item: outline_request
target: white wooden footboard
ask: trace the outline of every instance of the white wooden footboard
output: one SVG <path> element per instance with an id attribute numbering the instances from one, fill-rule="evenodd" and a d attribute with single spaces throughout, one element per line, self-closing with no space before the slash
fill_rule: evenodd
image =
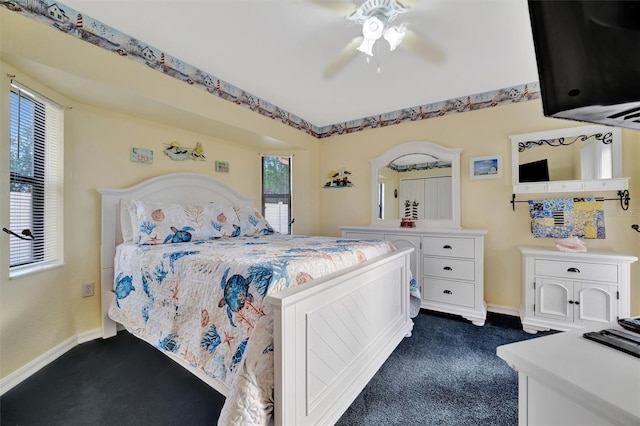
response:
<path id="1" fill-rule="evenodd" d="M 274 307 L 275 393 L 274 421 L 276 425 L 326 425 L 335 423 L 358 395 L 403 338 L 411 332 L 413 323 L 409 315 L 409 288 L 410 272 L 409 255 L 413 249 L 404 249 L 298 287 L 285 290 L 266 298 Z"/>

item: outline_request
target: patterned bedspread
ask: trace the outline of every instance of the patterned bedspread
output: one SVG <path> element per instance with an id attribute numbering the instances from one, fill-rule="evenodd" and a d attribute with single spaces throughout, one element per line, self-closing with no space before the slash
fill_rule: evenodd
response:
<path id="1" fill-rule="evenodd" d="M 115 264 L 115 299 L 109 311 L 110 318 L 123 324 L 129 332 L 164 351 L 173 353 L 205 373 L 225 383 L 230 390 L 218 424 L 268 424 L 273 410 L 273 317 L 270 307 L 265 301 L 266 296 L 285 288 L 303 284 L 308 281 L 374 258 L 396 249 L 390 243 L 376 240 L 357 241 L 322 237 L 309 237 L 274 234 L 260 237 L 239 237 L 208 241 L 155 245 L 122 244 L 117 249 Z M 416 314 L 420 301 L 416 282 L 412 280 L 412 313 Z"/>

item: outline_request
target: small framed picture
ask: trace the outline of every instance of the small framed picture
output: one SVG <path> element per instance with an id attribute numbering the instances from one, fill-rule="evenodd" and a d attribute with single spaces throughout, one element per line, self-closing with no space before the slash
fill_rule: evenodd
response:
<path id="1" fill-rule="evenodd" d="M 500 155 L 493 155 L 495 156 L 475 157 L 470 158 L 470 175 L 472 179 L 479 179 L 500 178 L 502 175 L 502 160 Z"/>
<path id="2" fill-rule="evenodd" d="M 229 173 L 229 162 L 217 161 L 215 163 L 215 168 L 216 172 L 225 173 Z"/>
<path id="3" fill-rule="evenodd" d="M 153 151 L 145 149 L 137 148 L 131 148 L 130 158 L 132 162 L 136 162 L 140 163 L 151 164 L 153 163 Z"/>

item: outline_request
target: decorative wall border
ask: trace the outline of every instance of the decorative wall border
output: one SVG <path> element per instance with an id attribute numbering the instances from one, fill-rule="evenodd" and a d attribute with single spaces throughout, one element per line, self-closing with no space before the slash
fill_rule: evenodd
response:
<path id="1" fill-rule="evenodd" d="M 536 99 L 540 97 L 539 83 L 535 82 L 423 105 L 411 107 L 341 123 L 324 126 L 317 126 L 287 111 L 164 52 L 58 2 L 48 3 L 43 0 L 0 0 L 0 6 L 29 18 L 42 22 L 67 34 L 124 57 L 144 64 L 148 67 L 206 91 L 211 94 L 297 129 L 317 138 L 323 138 L 436 117 Z"/>

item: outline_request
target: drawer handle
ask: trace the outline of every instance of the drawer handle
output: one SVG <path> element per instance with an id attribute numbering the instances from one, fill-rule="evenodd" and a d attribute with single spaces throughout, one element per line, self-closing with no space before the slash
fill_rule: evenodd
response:
<path id="1" fill-rule="evenodd" d="M 448 266 L 446 266 L 442 269 L 448 271 L 452 271 L 452 268 Z"/>
<path id="2" fill-rule="evenodd" d="M 572 267 L 570 268 L 568 268 L 567 271 L 568 272 L 580 273 L 580 270 L 578 268 Z"/>
<path id="3" fill-rule="evenodd" d="M 450 245 L 445 245 L 444 244 L 443 249 L 452 249 L 452 246 Z"/>
<path id="4" fill-rule="evenodd" d="M 448 290 L 444 290 L 443 293 L 443 294 L 447 294 L 449 295 L 453 294 L 452 291 Z"/>

